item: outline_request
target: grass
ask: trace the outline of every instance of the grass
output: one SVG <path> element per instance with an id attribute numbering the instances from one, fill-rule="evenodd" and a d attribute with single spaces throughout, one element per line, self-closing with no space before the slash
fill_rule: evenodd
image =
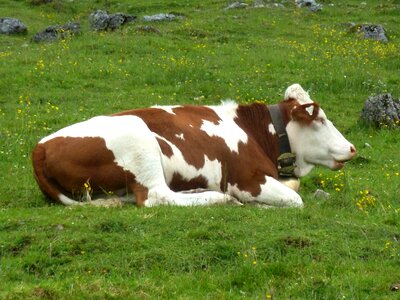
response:
<path id="1" fill-rule="evenodd" d="M 400 131 L 369 127 L 358 121 L 363 102 L 371 95 L 388 91 L 400 98 L 400 37 L 398 31 L 399 1 L 370 1 L 365 7 L 358 1 L 340 1 L 329 7 L 329 1 L 318 1 L 326 6 L 315 15 L 288 2 L 285 9 L 269 8 L 223 11 L 228 1 L 95 1 L 55 1 L 51 4 L 35 6 L 28 1 L 0 1 L 2 14 L 19 18 L 28 26 L 28 36 L 0 36 L 0 282 L 0 299 L 64 299 L 79 298 L 102 299 L 138 298 L 217 299 L 396 299 L 398 294 L 390 290 L 391 284 L 400 282 L 400 217 L 400 161 L 398 153 Z M 60 128 L 96 115 L 156 104 L 214 104 L 227 97 L 246 104 L 260 99 L 269 104 L 280 100 L 286 87 L 293 82 L 300 82 L 321 105 L 340 130 L 358 148 L 358 156 L 340 173 L 318 168 L 302 181 L 301 193 L 306 206 L 303 210 L 261 210 L 250 206 L 193 208 L 163 207 L 144 209 L 128 206 L 113 209 L 91 208 L 68 208 L 48 204 L 39 191 L 32 176 L 30 153 L 38 139 Z M 112 32 L 90 32 L 87 16 L 98 7 L 112 13 L 120 11 L 139 16 L 139 21 Z M 35 33 L 57 23 L 62 24 L 71 20 L 79 21 L 83 29 L 80 35 L 52 44 L 35 44 L 28 42 Z M 387 44 L 360 39 L 346 28 L 345 22 L 384 24 L 389 40 Z M 185 15 L 183 20 L 152 24 L 160 33 L 142 32 L 140 17 L 161 12 L 175 12 Z M 320 187 L 330 193 L 331 199 L 313 199 L 313 192 Z"/>

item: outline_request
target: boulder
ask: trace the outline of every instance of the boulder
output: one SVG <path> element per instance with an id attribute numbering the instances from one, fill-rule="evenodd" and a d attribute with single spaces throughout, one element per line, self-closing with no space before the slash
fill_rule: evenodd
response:
<path id="1" fill-rule="evenodd" d="M 137 17 L 135 16 L 129 15 L 122 13 L 108 14 L 106 11 L 98 10 L 89 15 L 89 20 L 91 28 L 96 31 L 107 30 L 114 30 L 119 27 L 127 23 L 135 21 Z"/>
<path id="2" fill-rule="evenodd" d="M 244 2 L 239 1 L 235 1 L 237 2 L 234 2 L 230 4 L 226 7 L 225 6 L 225 10 L 235 9 L 246 8 L 248 7 L 248 4 Z"/>
<path id="3" fill-rule="evenodd" d="M 159 13 L 159 14 L 143 16 L 143 21 L 147 22 L 162 21 L 172 21 L 176 19 L 181 19 L 182 17 L 183 16 L 178 16 L 174 14 L 164 13 Z"/>
<path id="4" fill-rule="evenodd" d="M 109 29 L 114 30 L 122 25 L 126 24 L 127 23 L 133 22 L 136 18 L 135 16 L 123 14 L 124 13 L 116 13 L 111 15 L 110 14 L 109 23 Z"/>
<path id="5" fill-rule="evenodd" d="M 367 123 L 380 127 L 387 127 L 391 128 L 400 126 L 400 99 L 394 99 L 390 93 L 382 94 L 372 96 L 367 99 L 361 112 L 360 118 Z"/>
<path id="6" fill-rule="evenodd" d="M 383 26 L 381 25 L 366 24 L 362 24 L 357 26 L 357 32 L 362 35 L 365 39 L 371 39 L 386 43 L 388 42 L 388 39 L 385 34 L 385 30 Z"/>
<path id="7" fill-rule="evenodd" d="M 265 8 L 282 8 L 286 7 L 282 4 L 288 0 L 283 0 L 281 1 L 282 3 L 275 2 L 271 3 L 270 2 L 266 4 L 264 0 L 253 0 L 253 3 L 249 4 L 247 0 L 247 2 L 243 1 L 238 1 L 232 2 L 225 7 L 224 10 L 239 9 L 246 9 Z"/>
<path id="8" fill-rule="evenodd" d="M 102 30 L 106 30 L 108 28 L 109 16 L 107 12 L 101 10 L 97 10 L 89 15 L 89 19 L 90 25 L 92 29 L 98 31 Z"/>
<path id="9" fill-rule="evenodd" d="M 302 8 L 302 7 L 306 7 L 312 12 L 316 12 L 322 10 L 323 5 L 322 4 L 318 4 L 315 0 L 295 0 L 295 2 L 296 6 Z"/>
<path id="10" fill-rule="evenodd" d="M 0 34 L 5 34 L 9 35 L 16 34 L 26 34 L 27 32 L 27 28 L 24 23 L 17 19 L 8 17 L 3 17 L 5 18 L 0 18 Z"/>
<path id="11" fill-rule="evenodd" d="M 53 42 L 57 41 L 61 39 L 64 39 L 70 36 L 75 35 L 80 33 L 80 23 L 70 22 L 66 24 L 61 26 L 60 25 L 50 26 L 46 28 L 42 31 L 38 33 L 37 33 L 31 38 L 32 42 Z"/>

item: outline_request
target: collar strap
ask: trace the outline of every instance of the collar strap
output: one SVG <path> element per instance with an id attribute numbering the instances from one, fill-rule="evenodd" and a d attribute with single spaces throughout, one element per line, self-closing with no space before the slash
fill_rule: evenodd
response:
<path id="1" fill-rule="evenodd" d="M 284 177 L 294 177 L 295 162 L 296 158 L 295 154 L 291 152 L 290 144 L 284 123 L 281 111 L 278 105 L 270 105 L 268 107 L 273 125 L 275 129 L 276 133 L 278 137 L 279 151 L 279 155 L 277 161 L 279 176 Z"/>
<path id="2" fill-rule="evenodd" d="M 282 114 L 280 109 L 278 105 L 270 105 L 268 107 L 274 128 L 278 137 L 279 149 L 280 154 L 287 153 L 291 153 L 291 150 L 289 140 L 287 135 L 286 128 L 284 124 Z"/>

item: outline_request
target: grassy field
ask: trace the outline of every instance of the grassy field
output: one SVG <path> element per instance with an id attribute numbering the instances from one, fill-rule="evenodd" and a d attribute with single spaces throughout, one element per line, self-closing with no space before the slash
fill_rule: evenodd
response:
<path id="1" fill-rule="evenodd" d="M 1 16 L 19 17 L 28 27 L 28 35 L 0 37 L 0 299 L 7 299 L 287 299 L 399 299 L 400 292 L 392 291 L 390 285 L 400 283 L 400 130 L 376 129 L 359 122 L 359 115 L 367 96 L 390 91 L 395 98 L 400 98 L 400 5 L 399 0 L 337 1 L 317 1 L 325 6 L 318 14 L 294 7 L 293 1 L 286 1 L 285 8 L 268 7 L 253 9 L 223 10 L 229 2 L 216 0 L 170 1 L 121 0 L 71 1 L 55 0 L 50 4 L 34 6 L 28 0 L 12 1 L 0 0 Z M 318 168 L 302 181 L 301 194 L 305 203 L 304 210 L 286 209 L 264 210 L 249 206 L 239 207 L 221 206 L 201 208 L 162 207 L 142 209 L 127 205 L 120 208 L 68 208 L 49 204 L 39 191 L 32 174 L 30 152 L 39 139 L 60 128 L 96 115 L 157 104 L 216 104 L 222 99 L 231 98 L 241 103 L 260 101 L 270 104 L 280 101 L 287 86 L 297 82 L 309 90 L 312 98 L 319 102 L 336 126 L 358 149 L 358 156 L 341 171 L 335 172 Z M 92 32 L 87 17 L 95 8 L 138 15 L 138 20 L 112 32 Z M 81 23 L 82 34 L 54 43 L 37 44 L 29 42 L 32 35 L 50 25 L 63 24 L 73 20 Z M 383 24 L 389 39 L 387 44 L 362 39 L 346 27 L 347 22 Z M 142 16 L 170 12 L 181 14 L 184 19 L 149 24 L 142 21 Z M 332 195 L 329 199 L 313 199 L 313 192 L 320 187 Z M 158 32 L 142 30 L 149 25 Z"/>

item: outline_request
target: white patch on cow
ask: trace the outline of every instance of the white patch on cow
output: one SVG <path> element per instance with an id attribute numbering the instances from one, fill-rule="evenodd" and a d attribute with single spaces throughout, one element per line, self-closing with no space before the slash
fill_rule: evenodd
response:
<path id="1" fill-rule="evenodd" d="M 274 206 L 287 207 L 302 207 L 303 203 L 301 198 L 295 191 L 281 183 L 275 179 L 269 176 L 265 176 L 266 180 L 265 184 L 261 185 L 261 191 L 259 195 L 253 196 L 249 191 L 243 191 L 238 188 L 237 184 L 233 185 L 228 183 L 228 188 L 227 190 L 229 194 L 239 199 L 243 202 L 257 202 L 265 204 Z"/>
<path id="2" fill-rule="evenodd" d="M 48 141 L 57 137 L 100 137 L 101 130 L 108 125 L 107 120 L 111 117 L 100 116 L 92 118 L 86 121 L 81 122 L 65 127 L 41 139 L 39 143 L 44 143 Z M 96 127 L 100 125 L 100 128 Z"/>
<path id="3" fill-rule="evenodd" d="M 234 118 L 237 117 L 236 111 L 239 106 L 235 103 L 230 101 L 225 103 L 221 106 L 209 106 L 218 116 L 221 120 L 217 124 L 203 119 L 203 123 L 200 129 L 207 133 L 210 137 L 215 136 L 222 138 L 225 142 L 232 152 L 238 152 L 238 146 L 240 142 L 247 143 L 248 139 L 247 134 L 235 123 Z"/>
<path id="4" fill-rule="evenodd" d="M 295 99 L 301 104 L 311 103 L 313 102 L 310 97 L 308 93 L 298 84 L 293 84 L 287 88 L 285 92 L 284 99 L 286 100 L 291 99 L 289 98 Z"/>
<path id="5" fill-rule="evenodd" d="M 204 154 L 204 165 L 202 168 L 198 169 L 191 165 L 186 162 L 181 151 L 172 143 L 166 139 L 162 137 L 157 135 L 158 138 L 164 140 L 171 148 L 174 154 L 170 157 L 162 155 L 162 163 L 166 182 L 170 183 L 173 177 L 174 173 L 179 173 L 183 179 L 189 181 L 194 178 L 201 176 L 207 179 L 208 183 L 208 187 L 214 190 L 220 191 L 220 183 L 222 176 L 222 170 L 221 163 L 217 160 L 211 160 Z"/>
<path id="6" fill-rule="evenodd" d="M 66 196 L 62 194 L 59 194 L 58 197 L 62 204 L 67 205 L 65 206 L 78 205 L 83 205 L 83 203 L 81 202 L 79 202 L 69 198 Z"/>
<path id="7" fill-rule="evenodd" d="M 271 122 L 268 126 L 268 130 L 270 134 L 271 133 L 273 135 L 277 134 L 276 133 L 276 131 L 274 126 Z"/>
<path id="8" fill-rule="evenodd" d="M 306 112 L 307 111 L 310 116 L 312 116 L 314 111 L 314 106 L 312 105 L 305 108 Z"/>
<path id="9" fill-rule="evenodd" d="M 184 135 L 183 133 L 179 134 L 175 134 L 175 137 L 182 140 L 185 140 Z"/>
<path id="10" fill-rule="evenodd" d="M 171 114 L 175 114 L 176 113 L 172 110 L 178 107 L 182 107 L 178 105 L 174 106 L 165 106 L 155 105 L 150 108 L 153 108 L 160 109 L 165 111 Z"/>
<path id="11" fill-rule="evenodd" d="M 238 104 L 234 101 L 236 100 L 230 99 L 225 99 L 221 101 L 221 106 L 229 107 L 230 106 L 234 108 L 236 110 L 238 106 Z"/>

